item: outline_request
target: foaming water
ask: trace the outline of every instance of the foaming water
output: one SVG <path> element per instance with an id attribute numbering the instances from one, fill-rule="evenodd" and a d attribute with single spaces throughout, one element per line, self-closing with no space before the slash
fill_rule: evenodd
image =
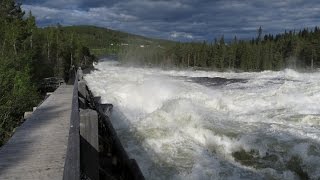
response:
<path id="1" fill-rule="evenodd" d="M 299 73 L 289 69 L 278 72 L 267 71 L 258 73 L 228 73 L 197 71 L 165 71 L 158 69 L 151 69 L 120 67 L 116 62 L 105 61 L 96 65 L 97 70 L 85 76 L 89 86 L 95 95 L 102 96 L 103 103 L 110 103 L 114 104 L 114 110 L 111 118 L 123 144 L 131 157 L 136 159 L 144 174 L 147 179 L 298 179 L 303 178 L 320 179 L 320 73 Z"/>

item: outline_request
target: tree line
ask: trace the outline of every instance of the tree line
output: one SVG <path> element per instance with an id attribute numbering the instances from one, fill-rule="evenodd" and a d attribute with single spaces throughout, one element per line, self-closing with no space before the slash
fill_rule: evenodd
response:
<path id="1" fill-rule="evenodd" d="M 249 40 L 240 40 L 235 36 L 233 40 L 229 42 L 225 41 L 224 36 L 209 43 L 205 41 L 201 43 L 197 42 L 182 42 L 170 43 L 163 47 L 152 46 L 144 48 L 134 47 L 128 47 L 121 50 L 119 54 L 120 60 L 124 63 L 143 65 L 159 66 L 164 67 L 197 68 L 221 71 L 228 70 L 253 71 L 274 70 L 280 70 L 285 68 L 302 69 L 312 69 L 320 67 L 320 28 L 316 27 L 313 29 L 305 29 L 298 31 L 286 31 L 283 33 L 274 35 L 270 34 L 263 35 L 262 28 L 257 28 L 257 36 Z"/>
<path id="2" fill-rule="evenodd" d="M 65 32 L 61 26 L 48 27 L 43 29 L 36 26 L 35 18 L 30 11 L 27 15 L 21 8 L 21 5 L 12 0 L 2 0 L 0 3 L 0 146 L 10 137 L 16 126 L 20 124 L 23 119 L 23 113 L 30 110 L 39 103 L 41 96 L 39 89 L 42 79 L 48 77 L 61 77 L 68 81 L 70 69 L 72 65 L 76 66 L 87 66 L 91 65 L 95 58 L 90 52 L 89 48 L 85 47 L 77 34 L 70 32 Z"/>

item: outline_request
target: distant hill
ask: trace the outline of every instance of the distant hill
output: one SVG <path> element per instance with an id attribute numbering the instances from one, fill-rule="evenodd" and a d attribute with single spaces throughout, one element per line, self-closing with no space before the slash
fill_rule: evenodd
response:
<path id="1" fill-rule="evenodd" d="M 81 25 L 79 26 L 72 26 L 62 27 L 64 31 L 76 34 L 80 37 L 79 39 L 88 47 L 89 47 L 92 53 L 98 56 L 109 54 L 116 54 L 119 50 L 121 46 L 135 45 L 139 46 L 141 45 L 145 46 L 152 45 L 159 45 L 172 44 L 173 41 L 154 39 L 141 36 L 104 28 L 92 26 Z"/>

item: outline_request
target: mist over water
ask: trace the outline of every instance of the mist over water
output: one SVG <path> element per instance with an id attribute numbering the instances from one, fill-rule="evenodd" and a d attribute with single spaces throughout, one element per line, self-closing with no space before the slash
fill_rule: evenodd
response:
<path id="1" fill-rule="evenodd" d="M 96 96 L 102 96 L 103 103 L 113 103 L 114 109 L 111 120 L 131 158 L 136 159 L 146 178 L 151 179 L 298 179 L 303 178 L 320 179 L 320 72 L 310 73 L 299 73 L 289 69 L 278 72 L 267 71 L 258 73 L 228 73 L 197 71 L 166 71 L 158 69 L 151 69 L 120 67 L 117 62 L 105 61 L 96 65 L 97 70 L 85 76 L 90 88 Z"/>

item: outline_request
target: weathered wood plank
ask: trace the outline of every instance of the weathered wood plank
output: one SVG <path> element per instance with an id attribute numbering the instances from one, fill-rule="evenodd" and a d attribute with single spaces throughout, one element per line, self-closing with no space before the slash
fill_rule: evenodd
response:
<path id="1" fill-rule="evenodd" d="M 89 109 L 80 109 L 80 130 L 81 140 L 80 138 L 81 145 L 80 152 L 81 166 L 82 172 L 92 180 L 99 180 L 99 149 L 98 128 L 98 115 L 96 111 Z"/>
<path id="2" fill-rule="evenodd" d="M 67 146 L 71 111 L 72 93 L 73 86 L 62 85 L 49 97 L 41 104 L 28 120 L 19 127 L 11 139 L 0 150 L 0 179 L 40 179 L 62 179 Z"/>

